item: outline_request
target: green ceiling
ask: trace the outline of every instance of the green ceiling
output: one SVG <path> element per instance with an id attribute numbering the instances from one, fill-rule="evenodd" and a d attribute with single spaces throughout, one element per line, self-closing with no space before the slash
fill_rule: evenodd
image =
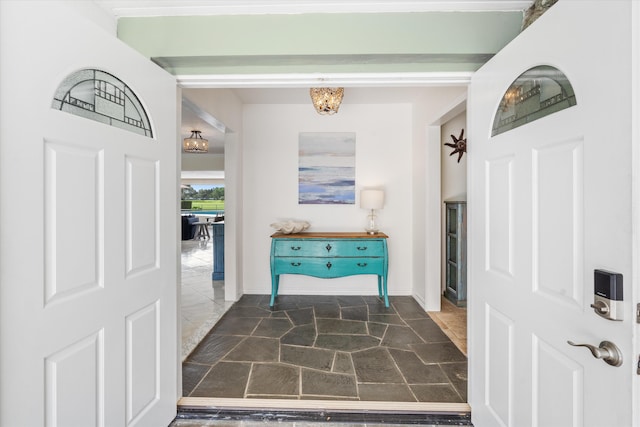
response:
<path id="1" fill-rule="evenodd" d="M 369 73 L 475 71 L 520 32 L 523 12 L 423 12 L 419 13 L 395 13 L 319 14 L 140 17 L 121 18 L 118 22 L 118 37 L 175 75 L 227 74 L 320 73 Z"/>

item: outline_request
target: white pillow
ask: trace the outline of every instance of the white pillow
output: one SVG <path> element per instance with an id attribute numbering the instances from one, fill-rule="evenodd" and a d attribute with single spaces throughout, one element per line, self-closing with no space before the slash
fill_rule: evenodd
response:
<path id="1" fill-rule="evenodd" d="M 302 232 L 310 227 L 310 223 L 306 221 L 287 220 L 283 222 L 276 222 L 269 225 L 283 234 L 289 234 Z"/>

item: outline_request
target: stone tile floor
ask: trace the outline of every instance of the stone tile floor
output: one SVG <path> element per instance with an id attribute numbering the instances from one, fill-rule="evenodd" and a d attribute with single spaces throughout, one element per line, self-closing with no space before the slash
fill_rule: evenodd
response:
<path id="1" fill-rule="evenodd" d="M 182 345 L 181 352 L 183 361 L 206 335 L 233 303 L 224 300 L 224 281 L 212 281 L 211 276 L 213 268 L 213 240 L 207 239 L 205 240 L 186 240 L 181 242 L 181 311 Z"/>
<path id="2" fill-rule="evenodd" d="M 327 399 L 381 401 L 466 402 L 467 358 L 412 297 L 390 297 L 391 307 L 386 308 L 379 298 L 370 296 L 280 296 L 273 310 L 268 307 L 269 295 L 245 295 L 233 305 L 183 363 L 183 396 L 199 397 Z"/>

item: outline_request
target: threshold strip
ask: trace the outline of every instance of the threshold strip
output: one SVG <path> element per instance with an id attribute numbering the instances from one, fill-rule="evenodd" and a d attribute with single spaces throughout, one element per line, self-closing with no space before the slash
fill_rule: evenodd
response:
<path id="1" fill-rule="evenodd" d="M 399 424 L 471 425 L 470 406 L 466 403 L 412 402 L 337 401 L 327 400 L 250 399 L 182 397 L 178 403 L 178 413 L 176 419 L 268 421 L 349 422 Z"/>

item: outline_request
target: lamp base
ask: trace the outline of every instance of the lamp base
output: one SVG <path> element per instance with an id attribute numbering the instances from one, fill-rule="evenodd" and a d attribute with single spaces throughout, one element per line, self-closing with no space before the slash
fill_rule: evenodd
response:
<path id="1" fill-rule="evenodd" d="M 376 223 L 376 216 L 373 209 L 372 209 L 370 214 L 368 216 L 368 225 L 365 229 L 366 233 L 371 235 L 378 234 L 379 230 Z"/>

